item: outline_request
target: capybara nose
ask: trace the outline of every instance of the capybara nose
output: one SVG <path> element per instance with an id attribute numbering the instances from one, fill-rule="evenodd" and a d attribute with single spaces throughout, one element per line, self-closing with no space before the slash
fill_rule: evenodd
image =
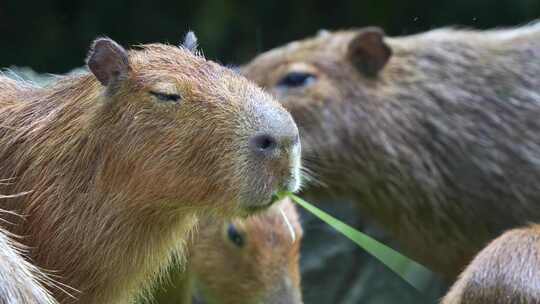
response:
<path id="1" fill-rule="evenodd" d="M 286 160 L 296 156 L 300 146 L 299 133 L 297 126 L 291 115 L 276 102 L 268 100 L 255 99 L 249 110 L 253 112 L 252 126 L 253 126 L 252 132 L 248 138 L 248 144 L 251 154 L 261 160 Z"/>
<path id="2" fill-rule="evenodd" d="M 253 126 L 252 133 L 246 138 L 247 152 L 250 156 L 250 163 L 254 164 L 256 171 L 267 176 L 272 184 L 266 189 L 271 189 L 273 193 L 266 194 L 275 194 L 281 191 L 296 192 L 300 185 L 301 145 L 298 129 L 292 117 L 286 110 L 269 102 L 255 103 L 255 113 L 252 126 Z"/>
<path id="3" fill-rule="evenodd" d="M 291 148 L 299 142 L 299 137 L 298 132 L 296 128 L 291 128 L 291 131 L 287 132 L 287 134 L 283 134 L 283 132 L 279 132 L 282 134 L 272 134 L 268 132 L 257 134 L 251 137 L 249 145 L 251 150 L 255 155 L 266 158 L 276 158 L 280 157 L 284 153 L 288 154 Z"/>

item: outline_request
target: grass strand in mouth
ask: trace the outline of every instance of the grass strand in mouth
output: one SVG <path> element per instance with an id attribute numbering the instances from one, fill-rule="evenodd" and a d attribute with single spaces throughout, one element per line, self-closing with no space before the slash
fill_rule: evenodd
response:
<path id="1" fill-rule="evenodd" d="M 433 276 L 432 272 L 424 266 L 408 258 L 391 248 L 385 245 L 365 234 L 351 227 L 328 214 L 302 199 L 292 194 L 282 194 L 281 196 L 289 195 L 294 201 L 342 234 L 354 242 L 389 268 L 419 292 L 424 292 Z"/>

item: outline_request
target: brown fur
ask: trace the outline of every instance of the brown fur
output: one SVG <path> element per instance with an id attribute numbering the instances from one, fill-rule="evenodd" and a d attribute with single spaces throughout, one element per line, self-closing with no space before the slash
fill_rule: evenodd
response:
<path id="1" fill-rule="evenodd" d="M 471 263 L 460 276 L 459 280 L 454 284 L 451 290 L 445 297 L 442 304 L 531 304 L 540 303 L 540 225 L 532 225 L 528 227 L 511 230 L 494 240 L 475 257 Z"/>
<path id="2" fill-rule="evenodd" d="M 309 192 L 323 191 L 354 198 L 365 213 L 372 216 L 400 242 L 408 255 L 453 280 L 483 246 L 508 228 L 519 227 L 529 221 L 540 221 L 540 136 L 540 77 L 540 24 L 515 29 L 484 31 L 442 29 L 406 37 L 374 39 L 376 31 L 363 29 L 323 34 L 317 37 L 295 42 L 260 55 L 242 69 L 245 75 L 274 94 L 291 113 L 300 127 L 305 163 L 329 189 L 313 188 Z M 304 86 L 287 88 L 279 85 L 286 74 L 297 71 L 312 74 L 317 78 Z M 359 40 L 368 31 L 372 34 Z"/>
<path id="3" fill-rule="evenodd" d="M 274 100 L 240 76 L 183 48 L 158 44 L 145 45 L 128 53 L 116 44 L 102 39 L 95 42 L 89 58 L 89 65 L 93 72 L 62 77 L 50 86 L 41 89 L 0 76 L 0 178 L 12 178 L 14 183 L 2 186 L 0 192 L 8 194 L 31 191 L 27 196 L 3 202 L 0 207 L 24 215 L 24 221 L 18 221 L 15 228 L 6 226 L 12 233 L 24 236 L 24 244 L 29 246 L 31 258 L 41 267 L 57 274 L 59 281 L 80 291 L 75 295 L 79 303 L 109 303 L 128 302 L 158 276 L 161 269 L 168 264 L 173 252 L 182 252 L 185 237 L 195 224 L 198 213 L 220 217 L 244 215 L 266 208 L 273 192 L 297 183 L 293 173 L 297 156 L 288 149 L 282 149 L 279 159 L 254 159 L 248 147 L 248 139 L 259 131 L 272 132 L 275 125 L 295 136 L 296 128 L 290 116 Z M 152 90 L 181 96 L 180 102 L 163 102 L 153 95 Z M 72 298 L 55 290 L 55 298 L 63 303 L 72 302 Z"/>

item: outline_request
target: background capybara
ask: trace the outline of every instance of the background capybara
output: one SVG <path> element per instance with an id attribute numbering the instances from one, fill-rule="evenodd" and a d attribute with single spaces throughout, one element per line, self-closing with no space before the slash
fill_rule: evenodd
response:
<path id="1" fill-rule="evenodd" d="M 441 304 L 529 304 L 540 303 L 540 227 L 537 223 L 529 226 L 510 230 L 494 240 L 477 255 L 463 272 L 460 277 L 443 300 Z"/>
<path id="2" fill-rule="evenodd" d="M 234 304 L 277 303 L 298 304 L 302 303 L 299 268 L 300 248 L 302 230 L 296 209 L 289 198 L 273 205 L 268 211 L 246 219 L 218 220 L 211 218 L 201 219 L 197 230 L 189 247 L 189 255 L 186 271 L 182 273 L 177 269 L 171 282 L 168 282 L 166 289 L 158 292 L 157 303 L 190 303 L 194 294 L 196 302 L 207 303 Z"/>
<path id="3" fill-rule="evenodd" d="M 540 79 L 540 24 L 534 24 L 514 29 L 483 31 L 442 29 L 405 37 L 388 38 L 377 28 L 322 33 L 317 37 L 295 42 L 260 55 L 244 68 L 244 74 L 274 94 L 291 113 L 299 126 L 305 155 L 306 164 L 329 189 L 318 187 L 312 193 L 330 192 L 355 199 L 365 214 L 374 218 L 400 242 L 408 255 L 452 280 L 487 242 L 507 229 L 540 219 L 540 208 L 536 208 L 540 197 L 540 138 L 537 134 L 540 129 L 540 90 Z"/>
<path id="4" fill-rule="evenodd" d="M 294 190 L 298 187 L 299 155 L 298 131 L 289 114 L 268 95 L 240 76 L 183 47 L 158 44 L 143 45 L 129 52 L 110 39 L 101 38 L 94 41 L 87 60 L 90 73 L 60 77 L 54 84 L 41 88 L 0 76 L 0 178 L 11 178 L 14 182 L 0 187 L 0 193 L 9 194 L 31 191 L 28 195 L 2 201 L 0 208 L 23 215 L 24 220 L 12 219 L 16 224 L 3 226 L 13 234 L 26 236 L 21 240 L 29 249 L 30 256 L 37 266 L 55 273 L 59 282 L 77 289 L 76 300 L 61 292 L 52 290 L 59 302 L 102 303 L 128 302 L 153 281 L 175 253 L 181 255 L 185 238 L 195 224 L 198 214 L 226 217 L 249 214 L 266 209 L 277 191 Z"/>

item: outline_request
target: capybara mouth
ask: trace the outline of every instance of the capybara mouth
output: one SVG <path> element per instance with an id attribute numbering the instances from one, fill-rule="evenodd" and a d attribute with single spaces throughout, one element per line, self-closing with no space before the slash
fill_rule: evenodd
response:
<path id="1" fill-rule="evenodd" d="M 253 205 L 248 206 L 244 207 L 244 211 L 249 215 L 256 214 L 262 212 L 266 210 L 276 202 L 280 200 L 283 196 L 285 192 L 284 192 L 277 191 L 272 194 L 270 198 L 262 202 L 261 204 Z"/>
<path id="2" fill-rule="evenodd" d="M 300 176 L 299 172 L 294 172 L 284 181 L 279 192 L 291 192 L 293 193 L 298 191 L 300 187 L 301 182 L 300 181 Z"/>
<path id="3" fill-rule="evenodd" d="M 298 191 L 301 181 L 300 166 L 300 157 L 301 149 L 297 134 L 290 137 L 294 139 L 284 141 L 273 138 L 257 136 L 255 145 L 260 147 L 262 139 L 273 142 L 279 151 L 264 151 L 264 153 L 272 153 L 276 155 L 269 155 L 266 154 L 257 156 L 252 164 L 252 172 L 256 172 L 259 176 L 246 180 L 245 190 L 240 197 L 241 204 L 240 205 L 244 213 L 251 214 L 260 212 L 270 207 L 280 197 L 282 193 L 289 193 Z M 277 142 L 283 142 L 278 145 Z"/>
<path id="4" fill-rule="evenodd" d="M 255 210 L 263 210 L 270 207 L 276 200 L 276 199 L 278 196 L 277 191 L 276 191 L 266 200 L 257 206 L 250 206 Z"/>
<path id="5" fill-rule="evenodd" d="M 300 178 L 299 169 L 293 167 L 290 170 L 290 174 L 280 182 L 277 188 L 271 195 L 267 201 L 266 200 L 256 206 L 252 206 L 248 207 L 248 210 L 252 208 L 257 212 L 264 210 L 270 207 L 274 203 L 278 201 L 289 193 L 293 193 L 299 190 L 300 186 Z"/>
<path id="6" fill-rule="evenodd" d="M 258 206 L 251 206 L 244 208 L 246 215 L 252 215 L 260 213 L 266 210 L 272 205 L 272 201 L 268 201 L 266 204 Z"/>

